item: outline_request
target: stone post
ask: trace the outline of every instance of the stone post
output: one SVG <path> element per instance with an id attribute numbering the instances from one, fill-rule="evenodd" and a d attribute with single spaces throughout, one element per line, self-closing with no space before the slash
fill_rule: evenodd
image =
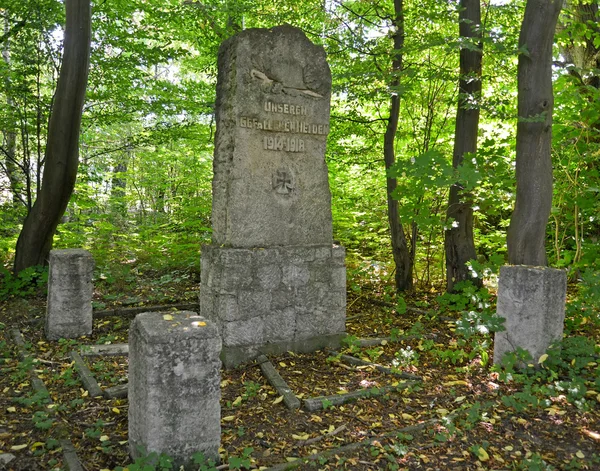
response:
<path id="1" fill-rule="evenodd" d="M 202 452 L 205 456 L 217 460 L 220 443 L 220 363 L 221 341 L 216 326 L 194 312 L 182 311 L 178 312 L 150 312 L 139 314 L 132 323 L 129 336 L 129 444 L 131 456 L 135 459 L 145 453 L 164 453 L 174 458 L 176 468 L 190 464 L 195 452 Z"/>
<path id="2" fill-rule="evenodd" d="M 506 319 L 505 326 L 507 330 L 495 333 L 494 356 L 494 363 L 499 365 L 505 353 L 516 351 L 519 347 L 531 353 L 533 363 L 537 364 L 538 359 L 545 353 L 551 343 L 562 339 L 565 310 L 566 288 L 566 271 L 543 267 L 521 266 L 502 266 L 500 272 L 497 305 L 497 315 Z"/>
<path id="3" fill-rule="evenodd" d="M 94 264 L 92 256 L 88 251 L 81 249 L 66 249 L 64 250 L 51 250 L 49 257 L 49 272 L 47 306 L 45 329 L 46 337 L 51 340 L 57 340 L 61 338 L 75 338 L 92 333 L 92 300 L 93 288 L 92 279 Z"/>

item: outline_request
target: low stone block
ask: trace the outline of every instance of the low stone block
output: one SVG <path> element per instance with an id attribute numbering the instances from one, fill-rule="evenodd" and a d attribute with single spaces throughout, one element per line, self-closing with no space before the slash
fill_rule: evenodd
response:
<path id="1" fill-rule="evenodd" d="M 129 438 L 130 455 L 135 459 L 148 452 L 166 453 L 175 459 L 175 469 L 190 464 L 193 454 L 200 452 L 217 461 L 220 442 L 220 355 L 222 343 L 215 325 L 191 311 L 176 312 L 148 312 L 137 315 L 130 328 L 129 343 Z"/>
<path id="2" fill-rule="evenodd" d="M 566 288 L 566 271 L 542 267 L 520 266 L 503 266 L 500 271 L 497 306 L 497 315 L 506 319 L 505 325 L 506 331 L 495 333 L 494 354 L 494 363 L 500 363 L 504 354 L 515 351 L 519 348 L 526 350 L 531 354 L 534 363 L 545 353 L 551 343 L 562 339 L 565 310 Z"/>
<path id="3" fill-rule="evenodd" d="M 45 326 L 45 333 L 47 338 L 51 340 L 57 340 L 61 338 L 75 338 L 92 333 L 92 302 L 93 286 L 92 279 L 94 263 L 91 253 L 82 249 L 50 250 L 47 307 Z"/>

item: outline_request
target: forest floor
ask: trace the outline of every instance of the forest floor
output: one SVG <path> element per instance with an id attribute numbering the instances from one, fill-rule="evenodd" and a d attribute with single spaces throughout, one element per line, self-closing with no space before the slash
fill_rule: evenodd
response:
<path id="1" fill-rule="evenodd" d="M 332 352 L 324 350 L 310 354 L 286 354 L 269 358 L 299 399 L 346 393 L 357 389 L 391 386 L 387 393 L 336 406 L 326 403 L 319 411 L 288 410 L 255 362 L 222 373 L 222 464 L 217 469 L 289 468 L 368 470 L 391 469 L 428 470 L 600 470 L 600 381 L 598 364 L 599 322 L 587 322 L 571 329 L 572 343 L 553 364 L 551 359 L 525 371 L 505 371 L 491 367 L 492 335 L 480 333 L 465 340 L 456 329 L 460 310 L 441 309 L 434 292 L 407 299 L 407 309 L 401 315 L 376 286 L 365 286 L 349 293 L 347 330 L 349 337 L 341 352 L 422 378 L 412 383 L 375 369 L 348 365 Z M 95 318 L 93 335 L 75 340 L 48 341 L 43 337 L 44 296 L 0 302 L 0 469 L 36 471 L 66 468 L 60 439 L 70 439 L 84 470 L 143 469 L 141 460 L 130 466 L 127 443 L 127 399 L 92 398 L 82 385 L 68 353 L 84 345 L 126 343 L 132 314 Z M 96 306 L 103 309 L 168 302 L 197 303 L 197 284 L 192 280 L 169 283 L 167 279 L 159 285 L 138 281 L 135 289 L 120 297 L 98 287 L 95 296 Z M 127 356 L 84 357 L 102 389 L 127 382 Z M 23 335 L 30 361 L 21 360 L 10 333 L 15 326 Z M 29 370 L 33 370 L 48 388 L 52 403 L 33 389 Z M 360 348 L 357 339 L 392 336 L 389 341 Z M 14 457 L 7 465 L 2 465 L 3 459 Z M 301 459 L 312 456 L 310 463 Z"/>

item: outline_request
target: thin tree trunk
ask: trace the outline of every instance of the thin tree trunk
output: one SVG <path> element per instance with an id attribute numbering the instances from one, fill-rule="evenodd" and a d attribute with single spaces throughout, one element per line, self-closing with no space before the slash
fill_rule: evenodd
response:
<path id="1" fill-rule="evenodd" d="M 16 273 L 28 267 L 46 264 L 56 228 L 66 208 L 72 193 L 77 175 L 80 126 L 89 66 L 91 30 L 91 9 L 90 0 L 65 0 L 66 18 L 64 41 L 64 55 L 49 123 L 48 136 L 45 153 L 45 162 L 42 187 L 38 197 L 25 221 L 17 243 L 14 268 Z"/>
<path id="2" fill-rule="evenodd" d="M 465 154 L 477 152 L 477 139 L 480 113 L 479 104 L 482 86 L 481 82 L 482 64 L 481 21 L 480 0 L 461 0 L 459 7 L 459 29 L 461 38 L 466 41 L 477 40 L 477 45 L 471 43 L 470 47 L 463 46 L 460 51 L 460 69 L 459 90 L 453 158 L 453 168 L 457 169 L 462 165 Z M 451 186 L 447 211 L 447 228 L 445 236 L 447 291 L 452 292 L 455 284 L 462 281 L 470 280 L 477 286 L 482 286 L 482 278 L 473 276 L 467 265 L 469 261 L 476 258 L 476 253 L 473 235 L 473 213 L 471 195 L 462 191 L 461 186 L 457 183 Z"/>
<path id="3" fill-rule="evenodd" d="M 553 183 L 551 153 L 553 99 L 551 66 L 554 33 L 563 0 L 527 0 L 519 41 L 518 80 L 518 117 L 516 151 L 516 174 L 517 186 L 515 207 L 511 220 L 507 238 L 509 263 L 515 265 L 546 266 L 547 262 L 545 246 L 547 224 L 551 209 Z"/>
<path id="4" fill-rule="evenodd" d="M 388 175 L 386 180 L 388 216 L 390 228 L 392 250 L 395 267 L 395 283 L 397 291 L 408 291 L 412 289 L 413 283 L 412 277 L 414 254 L 409 248 L 406 237 L 399 214 L 399 202 L 392 196 L 397 186 L 397 180 Z M 400 99 L 397 89 L 400 82 L 399 75 L 402 69 L 402 51 L 404 44 L 404 23 L 403 0 L 394 0 L 395 17 L 394 21 L 395 31 L 393 36 L 394 44 L 392 63 L 392 79 L 390 85 L 392 96 L 391 95 L 390 113 L 384 138 L 384 157 L 386 172 L 395 164 L 395 151 L 394 146 L 399 117 Z"/>
<path id="5" fill-rule="evenodd" d="M 2 130 L 3 135 L 2 152 L 4 156 L 4 169 L 10 184 L 13 206 L 15 207 L 22 203 L 25 203 L 20 192 L 22 184 L 19 178 L 19 171 L 16 159 L 16 129 Z M 4 11 L 4 41 L 2 51 L 2 57 L 8 68 L 10 68 L 10 33 L 8 12 Z M 6 92 L 6 101 L 7 109 L 13 111 L 14 103 L 11 93 L 11 85 L 8 73 L 5 78 Z"/>

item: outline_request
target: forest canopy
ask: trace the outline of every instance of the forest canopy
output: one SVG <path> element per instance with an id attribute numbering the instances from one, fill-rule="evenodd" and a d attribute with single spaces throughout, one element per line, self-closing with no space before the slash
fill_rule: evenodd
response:
<path id="1" fill-rule="evenodd" d="M 494 274 L 507 260 L 506 234 L 515 203 L 515 160 L 517 120 L 517 61 L 528 50 L 518 43 L 525 2 L 518 0 L 481 2 L 480 25 L 460 16 L 464 2 L 365 1 L 251 2 L 136 0 L 92 3 L 91 48 L 88 83 L 81 124 L 78 171 L 74 191 L 54 237 L 54 248 L 83 247 L 90 249 L 103 276 L 118 277 L 119 265 L 140 270 L 198 272 L 200 244 L 210 240 L 211 184 L 217 51 L 221 42 L 242 29 L 288 23 L 301 28 L 312 41 L 325 47 L 333 76 L 333 96 L 327 154 L 333 200 L 334 237 L 347 247 L 351 267 L 392 278 L 395 267 L 389 233 L 386 178 L 396 180 L 392 195 L 410 260 L 410 281 L 417 289 L 443 285 L 446 275 L 445 233 L 460 224 L 448 210 L 449 189 L 459 188 L 472 211 L 473 256 L 468 268 L 472 281 Z M 551 211 L 545 234 L 545 249 L 550 266 L 568 268 L 571 279 L 592 279 L 600 261 L 599 93 L 600 38 L 597 0 L 572 0 L 562 10 L 554 38 L 552 70 L 554 116 L 551 151 L 554 181 Z M 0 255 L 6 270 L 11 266 L 21 226 L 40 193 L 48 143 L 48 124 L 63 57 L 64 6 L 58 0 L 6 1 L 2 8 L 0 115 L 2 142 L 0 161 Z M 461 154 L 460 166 L 455 163 L 457 110 L 477 109 L 476 151 Z M 475 50 L 481 58 L 481 71 L 461 71 L 459 54 Z M 390 99 L 397 102 L 397 127 L 390 136 Z M 466 96 L 460 82 L 479 81 L 480 89 Z M 384 159 L 386 141 L 392 145 L 393 162 Z"/>

